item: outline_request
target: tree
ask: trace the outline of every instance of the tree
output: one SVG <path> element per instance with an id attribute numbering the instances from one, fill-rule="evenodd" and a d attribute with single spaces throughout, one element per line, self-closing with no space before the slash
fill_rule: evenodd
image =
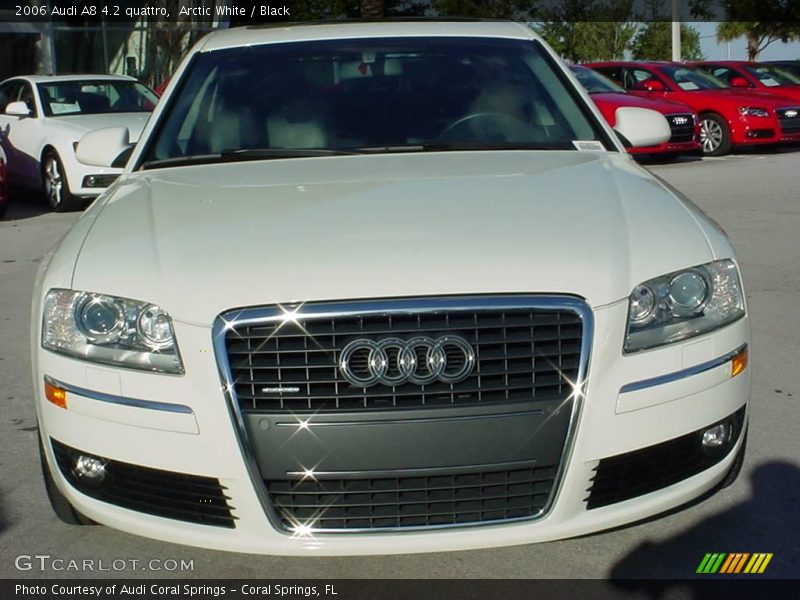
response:
<path id="1" fill-rule="evenodd" d="M 580 22 L 551 22 L 537 24 L 534 28 L 555 50 L 564 59 L 575 63 L 597 60 L 617 60 L 622 59 L 636 31 L 636 25 L 627 22 L 587 21 Z"/>
<path id="2" fill-rule="evenodd" d="M 644 25 L 639 31 L 633 41 L 631 48 L 633 58 L 637 60 L 671 60 L 672 53 L 671 22 L 653 21 Z M 681 24 L 681 55 L 684 60 L 700 60 L 704 58 L 700 44 L 700 36 L 697 30 L 687 24 Z"/>
<path id="3" fill-rule="evenodd" d="M 435 14 L 442 17 L 460 17 L 526 20 L 532 15 L 536 4 L 536 0 L 432 0 L 431 5 Z"/>
<path id="4" fill-rule="evenodd" d="M 756 60 L 762 51 L 773 42 L 778 41 L 788 42 L 794 39 L 800 39 L 800 24 L 783 22 L 757 22 L 730 21 L 718 24 L 717 31 L 717 41 L 732 41 L 743 37 L 746 39 L 748 60 Z"/>
<path id="5" fill-rule="evenodd" d="M 604 59 L 622 59 L 636 30 L 636 25 L 630 22 L 633 8 L 633 0 L 564 0 L 558 3 L 548 2 L 541 7 L 536 16 L 537 24 L 533 27 L 565 59 L 577 62 Z"/>

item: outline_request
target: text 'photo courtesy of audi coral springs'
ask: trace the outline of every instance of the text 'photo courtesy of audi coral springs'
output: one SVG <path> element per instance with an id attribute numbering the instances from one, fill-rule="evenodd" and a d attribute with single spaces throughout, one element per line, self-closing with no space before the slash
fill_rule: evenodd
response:
<path id="1" fill-rule="evenodd" d="M 662 114 L 638 107 L 617 108 L 612 130 L 561 59 L 527 27 L 509 22 L 392 22 L 289 25 L 215 31 L 199 42 L 179 68 L 141 135 L 123 174 L 87 211 L 42 264 L 33 301 L 33 370 L 44 476 L 54 511 L 69 523 L 95 522 L 143 536 L 228 551 L 292 555 L 350 555 L 442 551 L 540 542 L 609 529 L 672 509 L 733 481 L 743 461 L 750 389 L 748 312 L 736 257 L 724 232 L 684 197 L 637 166 L 622 143 L 648 148 L 666 142 L 672 133 Z M 122 129 L 87 133 L 76 152 L 98 163 L 121 152 L 130 136 Z"/>

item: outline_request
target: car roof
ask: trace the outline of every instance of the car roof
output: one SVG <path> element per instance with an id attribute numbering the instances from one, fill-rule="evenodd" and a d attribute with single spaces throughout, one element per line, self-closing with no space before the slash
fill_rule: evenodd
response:
<path id="1" fill-rule="evenodd" d="M 410 20 L 353 21 L 325 22 L 315 23 L 254 25 L 229 29 L 216 30 L 205 37 L 195 51 L 204 52 L 222 49 L 254 45 L 305 41 L 384 37 L 418 37 L 431 36 L 454 37 L 458 36 L 471 37 L 494 37 L 518 39 L 539 39 L 532 29 L 524 24 L 507 21 L 473 20 L 441 20 L 409 19 Z"/>
<path id="2" fill-rule="evenodd" d="M 672 61 L 663 61 L 643 60 L 641 61 L 631 60 L 629 61 L 593 61 L 584 64 L 589 67 L 596 66 L 641 66 L 654 68 L 660 66 L 668 66 L 672 65 L 681 66 L 688 66 L 684 63 Z"/>
<path id="3" fill-rule="evenodd" d="M 98 80 L 137 81 L 133 77 L 122 75 L 92 74 L 70 74 L 68 75 L 32 75 L 16 76 L 8 79 L 23 79 L 35 83 L 51 83 L 71 81 Z"/>

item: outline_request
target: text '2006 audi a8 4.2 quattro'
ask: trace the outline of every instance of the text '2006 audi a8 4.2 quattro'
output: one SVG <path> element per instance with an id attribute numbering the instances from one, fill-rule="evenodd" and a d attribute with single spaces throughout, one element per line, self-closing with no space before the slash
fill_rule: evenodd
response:
<path id="1" fill-rule="evenodd" d="M 211 33 L 190 52 L 166 90 L 123 172 L 43 262 L 33 302 L 33 371 L 45 481 L 54 511 L 69 523 L 95 522 L 152 538 L 233 551 L 274 554 L 375 554 L 462 549 L 546 541 L 611 528 L 671 509 L 735 480 L 744 454 L 750 382 L 747 309 L 736 258 L 724 232 L 685 198 L 630 160 L 625 146 L 657 146 L 671 136 L 663 115 L 637 107 L 618 108 L 613 132 L 560 59 L 526 26 L 500 22 L 385 22 L 246 28 Z M 116 127 L 86 134 L 75 152 L 85 164 L 104 165 L 126 148 L 129 132 Z"/>

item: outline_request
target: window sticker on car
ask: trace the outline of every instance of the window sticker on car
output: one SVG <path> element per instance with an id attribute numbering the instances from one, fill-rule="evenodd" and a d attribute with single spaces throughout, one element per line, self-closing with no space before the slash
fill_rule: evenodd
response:
<path id="1" fill-rule="evenodd" d="M 696 83 L 692 82 L 681 82 L 679 84 L 682 89 L 688 91 L 695 90 L 699 89 L 699 87 Z"/>
<path id="2" fill-rule="evenodd" d="M 588 141 L 578 140 L 573 140 L 573 144 L 577 150 L 582 151 L 605 151 L 605 147 L 603 145 L 600 141 L 592 140 Z"/>
<path id="3" fill-rule="evenodd" d="M 761 78 L 761 83 L 769 87 L 775 87 L 780 85 L 780 83 L 774 79 L 770 77 L 762 79 Z"/>
<path id="4" fill-rule="evenodd" d="M 73 113 L 77 113 L 80 112 L 80 107 L 77 102 L 73 103 L 63 103 L 51 102 L 50 105 L 51 110 L 54 115 Z"/>

